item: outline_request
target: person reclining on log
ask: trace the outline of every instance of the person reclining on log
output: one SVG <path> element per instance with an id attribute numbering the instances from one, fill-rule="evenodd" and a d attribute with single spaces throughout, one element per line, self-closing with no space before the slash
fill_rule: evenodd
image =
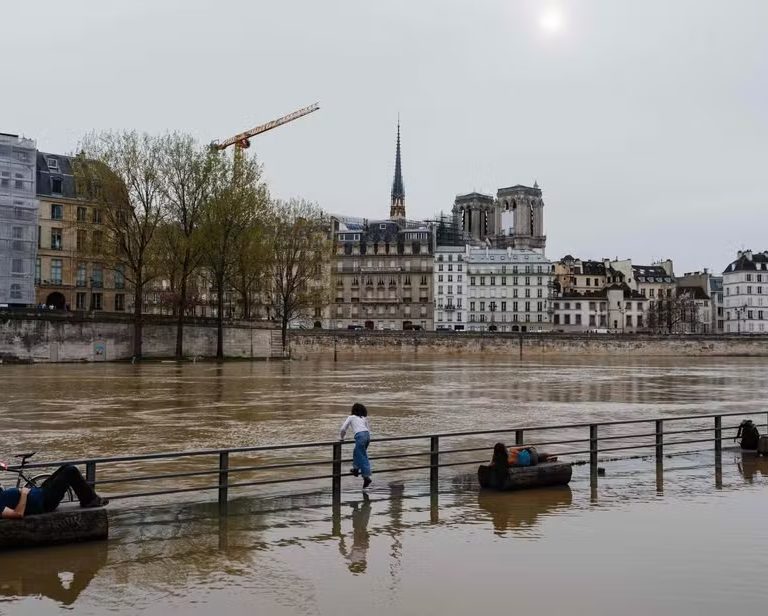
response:
<path id="1" fill-rule="evenodd" d="M 20 519 L 28 515 L 34 515 L 52 512 L 57 508 L 69 488 L 73 490 L 79 499 L 81 507 L 88 508 L 100 507 L 109 503 L 108 499 L 97 495 L 91 486 L 87 483 L 78 469 L 73 465 L 63 465 L 58 469 L 39 487 L 15 489 L 8 489 L 0 491 L 0 507 L 1 517 L 7 519 Z"/>
<path id="2" fill-rule="evenodd" d="M 528 466 L 533 466 L 543 462 L 553 462 L 557 461 L 557 456 L 549 453 L 539 452 L 534 446 L 525 446 L 508 448 L 502 443 L 497 443 L 494 448 L 491 466 L 498 468 L 500 473 L 508 471 L 509 467 Z M 523 456 L 523 460 L 527 457 L 527 461 L 521 460 L 521 453 L 527 452 L 527 456 Z"/>

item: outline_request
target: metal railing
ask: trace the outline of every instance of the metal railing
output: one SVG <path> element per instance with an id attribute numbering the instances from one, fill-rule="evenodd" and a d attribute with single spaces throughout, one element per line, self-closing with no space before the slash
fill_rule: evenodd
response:
<path id="1" fill-rule="evenodd" d="M 585 456 L 572 461 L 589 465 L 591 478 L 596 478 L 601 454 L 647 450 L 660 461 L 673 447 L 712 443 L 716 454 L 722 453 L 724 430 L 737 430 L 738 424 L 723 426 L 723 418 L 736 417 L 748 418 L 765 417 L 767 423 L 754 423 L 761 428 L 768 427 L 768 412 L 731 412 L 725 413 L 536 426 L 527 426 L 477 431 L 465 431 L 377 438 L 371 443 L 397 446 L 424 443 L 417 451 L 400 451 L 371 456 L 372 461 L 420 459 L 416 464 L 376 469 L 375 474 L 396 473 L 429 470 L 430 489 L 437 493 L 440 468 L 475 465 L 489 462 L 494 441 L 504 435 L 514 436 L 514 444 L 540 447 L 569 447 L 552 451 L 559 456 Z M 169 452 L 30 463 L 25 468 L 47 468 L 68 464 L 84 466 L 86 481 L 98 487 L 130 484 L 155 485 L 147 489 L 106 495 L 113 499 L 137 498 L 216 490 L 220 506 L 226 506 L 230 488 L 240 488 L 313 481 L 330 481 L 334 503 L 341 498 L 342 465 L 352 459 L 343 457 L 343 446 L 352 447 L 352 442 L 324 441 L 287 444 Z M 131 473 L 127 475 L 97 479 L 97 469 L 129 463 L 133 466 L 170 460 L 198 460 L 213 457 L 218 463 L 203 468 L 178 472 Z M 237 455 L 285 453 L 292 455 L 301 450 L 326 451 L 332 454 L 330 458 L 260 464 L 230 465 L 231 457 Z M 196 478 L 215 478 L 215 483 L 159 489 L 157 482 L 168 480 L 190 480 Z M 484 444 L 444 449 L 440 446 L 450 439 L 466 439 L 470 437 L 483 438 Z M 306 470 L 315 467 L 330 467 L 330 473 L 282 477 L 282 472 L 292 469 Z M 526 441 L 528 435 L 546 432 L 565 432 L 565 436 Z M 711 419 L 710 425 L 668 430 L 669 424 L 700 422 Z M 270 472 L 267 478 L 237 480 L 238 474 Z M 618 434 L 614 433 L 619 427 L 650 425 L 649 429 Z M 467 454 L 480 451 L 487 452 L 483 459 L 454 459 L 459 454 Z M 583 435 L 573 435 L 583 430 Z"/>

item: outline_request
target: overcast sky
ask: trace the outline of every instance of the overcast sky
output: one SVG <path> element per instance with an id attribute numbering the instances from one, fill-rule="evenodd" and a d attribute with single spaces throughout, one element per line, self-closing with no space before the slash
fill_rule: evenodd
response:
<path id="1" fill-rule="evenodd" d="M 41 150 L 70 154 L 83 134 L 92 129 L 183 130 L 206 142 L 225 137 L 319 100 L 320 111 L 252 140 L 274 196 L 311 198 L 329 212 L 370 217 L 388 216 L 397 115 L 401 116 L 406 207 L 409 217 L 422 218 L 450 208 L 456 194 L 538 181 L 544 192 L 548 257 L 629 258 L 640 264 L 667 257 L 674 258 L 676 273 L 709 267 L 721 272 L 739 248 L 768 249 L 768 0 L 215 0 L 67 0 L 3 1 L 0 55 L 3 59 L 0 130 L 34 137 Z"/>

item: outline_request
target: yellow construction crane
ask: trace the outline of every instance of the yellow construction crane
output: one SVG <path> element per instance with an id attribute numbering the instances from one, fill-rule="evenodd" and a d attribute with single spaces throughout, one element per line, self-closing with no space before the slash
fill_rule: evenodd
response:
<path id="1" fill-rule="evenodd" d="M 242 154 L 242 150 L 250 147 L 250 138 L 261 133 L 265 132 L 309 114 L 319 109 L 319 102 L 303 108 L 282 117 L 276 119 L 231 137 L 222 141 L 215 141 L 211 143 L 211 148 L 220 151 L 225 149 L 230 146 L 235 145 L 235 160 Z"/>

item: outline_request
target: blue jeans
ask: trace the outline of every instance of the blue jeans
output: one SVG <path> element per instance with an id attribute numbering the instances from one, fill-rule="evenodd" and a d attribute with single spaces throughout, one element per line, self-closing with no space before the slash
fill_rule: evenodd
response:
<path id="1" fill-rule="evenodd" d="M 370 477 L 371 473 L 371 466 L 367 455 L 367 451 L 370 441 L 370 433 L 367 431 L 363 431 L 356 433 L 354 437 L 355 443 L 353 454 L 353 469 L 359 469 L 363 477 Z"/>

